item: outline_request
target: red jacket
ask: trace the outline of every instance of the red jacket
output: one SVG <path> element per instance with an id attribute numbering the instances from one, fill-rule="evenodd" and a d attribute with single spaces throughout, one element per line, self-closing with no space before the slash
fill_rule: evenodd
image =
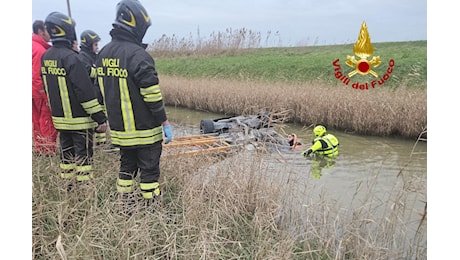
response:
<path id="1" fill-rule="evenodd" d="M 46 50 L 52 46 L 47 42 L 40 36 L 37 34 L 33 34 L 32 37 L 32 98 L 46 98 L 46 95 L 42 81 L 40 68 L 41 66 L 41 59 Z"/>

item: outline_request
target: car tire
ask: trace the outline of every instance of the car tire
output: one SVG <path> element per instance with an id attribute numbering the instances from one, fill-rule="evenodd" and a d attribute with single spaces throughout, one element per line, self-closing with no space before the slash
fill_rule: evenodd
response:
<path id="1" fill-rule="evenodd" d="M 200 123 L 200 130 L 202 134 L 214 133 L 215 132 L 214 121 L 210 119 L 202 119 Z"/>

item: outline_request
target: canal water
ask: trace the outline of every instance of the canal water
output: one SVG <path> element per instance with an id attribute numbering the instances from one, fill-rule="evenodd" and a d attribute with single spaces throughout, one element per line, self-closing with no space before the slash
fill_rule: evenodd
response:
<path id="1" fill-rule="evenodd" d="M 426 141 L 410 140 L 392 137 L 361 136 L 328 129 L 328 132 L 333 134 L 338 138 L 340 143 L 339 147 L 340 155 L 336 160 L 334 165 L 331 169 L 323 168 L 320 178 L 316 178 L 318 183 L 326 183 L 333 180 L 339 181 L 342 188 L 344 183 L 353 182 L 357 182 L 367 179 L 371 173 L 377 173 L 387 182 L 380 184 L 383 186 L 392 184 L 397 177 L 404 173 L 407 175 L 413 175 L 426 179 L 427 169 L 427 145 Z M 299 171 L 305 173 L 312 163 L 301 156 L 300 153 L 303 149 L 307 149 L 314 137 L 312 131 L 312 127 L 307 127 L 300 125 L 286 124 L 277 130 L 282 135 L 286 136 L 291 133 L 296 133 L 298 139 L 303 145 L 296 150 L 284 150 L 282 156 L 288 164 L 294 166 Z M 218 119 L 226 116 L 220 114 L 175 107 L 167 107 L 168 117 L 172 123 L 184 126 L 184 128 L 177 129 L 175 134 L 179 136 L 199 134 L 199 124 L 202 119 Z"/>
<path id="2" fill-rule="evenodd" d="M 375 214 L 380 214 L 384 222 L 398 222 L 400 235 L 404 241 L 398 241 L 410 247 L 414 242 L 415 233 L 420 232 L 420 223 L 422 223 L 422 243 L 426 243 L 426 221 L 423 221 L 427 198 L 427 141 L 410 140 L 392 137 L 361 136 L 328 129 L 333 134 L 339 139 L 339 155 L 333 163 L 316 161 L 307 159 L 300 155 L 301 151 L 308 148 L 313 138 L 312 127 L 306 127 L 302 125 L 286 124 L 281 127 L 278 132 L 284 136 L 290 133 L 296 133 L 302 145 L 301 149 L 296 150 L 284 149 L 268 154 L 265 160 L 270 162 L 267 173 L 270 174 L 270 169 L 277 174 L 277 181 L 287 189 L 292 197 L 286 201 L 291 204 L 303 206 L 307 208 L 315 203 L 315 199 L 322 200 L 334 201 L 338 207 L 352 213 L 365 206 Z M 202 119 L 219 119 L 225 115 L 174 107 L 167 107 L 168 117 L 171 123 L 183 126 L 175 129 L 175 135 L 179 136 L 199 134 L 199 124 Z M 391 220 L 391 211 L 404 207 L 404 213 Z M 368 218 L 379 218 L 373 215 Z"/>

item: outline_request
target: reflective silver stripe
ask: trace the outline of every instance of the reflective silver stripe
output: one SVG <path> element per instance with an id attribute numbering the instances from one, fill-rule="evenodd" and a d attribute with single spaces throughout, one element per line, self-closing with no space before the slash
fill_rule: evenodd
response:
<path id="1" fill-rule="evenodd" d="M 63 179 L 70 179 L 74 177 L 75 177 L 75 173 L 74 172 L 70 173 L 68 173 L 62 172 L 61 174 L 60 172 L 60 177 Z"/>
<path id="2" fill-rule="evenodd" d="M 328 149 L 324 150 L 324 154 L 328 155 L 332 154 L 333 156 L 336 150 L 336 146 L 333 146 L 331 142 L 328 138 L 321 138 L 329 145 Z"/>
<path id="3" fill-rule="evenodd" d="M 102 111 L 102 107 L 99 103 L 97 99 L 94 99 L 81 103 L 82 106 L 88 114 L 93 114 Z"/>
<path id="4" fill-rule="evenodd" d="M 131 192 L 133 191 L 134 187 L 134 181 L 132 180 L 123 180 L 118 178 L 117 181 L 116 187 L 118 192 L 126 193 Z"/>
<path id="5" fill-rule="evenodd" d="M 92 171 L 92 165 L 77 165 L 76 167 L 76 171 L 81 172 L 88 172 Z"/>
<path id="6" fill-rule="evenodd" d="M 52 118 L 55 128 L 61 130 L 75 130 L 88 129 L 92 128 L 97 127 L 97 123 L 94 121 L 89 117 L 68 118 L 56 117 L 53 116 Z"/>
<path id="7" fill-rule="evenodd" d="M 92 67 L 91 69 L 90 78 L 95 78 L 97 74 L 96 68 Z"/>
<path id="8" fill-rule="evenodd" d="M 112 143 L 123 146 L 144 145 L 148 144 L 152 144 L 163 140 L 162 131 L 162 127 L 160 126 L 153 129 L 143 130 L 138 130 L 129 132 L 125 131 L 118 131 L 111 129 L 110 134 Z"/>
<path id="9" fill-rule="evenodd" d="M 58 81 L 59 89 L 61 97 L 62 107 L 65 119 L 66 118 L 72 118 L 72 113 L 69 96 L 67 86 L 65 77 L 59 76 L 57 77 Z"/>
<path id="10" fill-rule="evenodd" d="M 76 166 L 76 164 L 74 163 L 67 164 L 61 163 L 60 166 L 61 169 L 66 170 L 71 170 L 75 168 Z"/>
<path id="11" fill-rule="evenodd" d="M 92 179 L 93 179 L 93 174 L 91 173 L 87 173 L 89 174 L 81 175 L 76 175 L 76 180 L 79 181 L 88 181 Z"/>
<path id="12" fill-rule="evenodd" d="M 43 82 L 45 91 L 47 95 L 49 101 L 48 88 L 47 79 L 46 75 L 43 75 L 43 80 L 42 80 Z"/>
<path id="13" fill-rule="evenodd" d="M 102 77 L 98 77 L 98 82 L 100 90 L 102 94 L 103 98 L 105 98 L 104 87 L 104 81 Z M 105 105 L 105 102 L 104 103 Z"/>
<path id="14" fill-rule="evenodd" d="M 130 132 L 132 132 L 136 130 L 135 126 L 134 117 L 131 100 L 130 99 L 129 91 L 127 83 L 127 80 L 124 78 L 119 78 L 120 97 L 121 103 L 121 110 L 123 118 L 124 126 L 125 131 Z"/>
<path id="15" fill-rule="evenodd" d="M 141 88 L 140 91 L 141 95 L 143 95 L 145 103 L 146 102 L 157 102 L 162 100 L 162 96 L 159 85 L 155 85 L 147 88 Z"/>
<path id="16" fill-rule="evenodd" d="M 157 182 L 153 182 L 155 183 L 140 183 L 141 195 L 142 193 L 143 198 L 148 199 L 154 198 L 153 197 L 153 195 L 158 196 L 159 196 L 161 192 L 159 188 L 159 183 Z"/>

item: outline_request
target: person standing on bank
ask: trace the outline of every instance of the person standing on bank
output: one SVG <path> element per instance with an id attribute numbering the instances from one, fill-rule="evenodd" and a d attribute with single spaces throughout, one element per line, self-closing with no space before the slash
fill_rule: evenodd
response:
<path id="1" fill-rule="evenodd" d="M 59 132 L 61 167 L 61 178 L 71 181 L 67 189 L 71 188 L 75 175 L 77 183 L 92 180 L 93 132 L 105 132 L 107 127 L 107 119 L 98 100 L 98 94 L 77 53 L 73 48 L 73 44 L 77 40 L 75 30 L 75 21 L 66 15 L 58 12 L 52 12 L 46 17 L 45 24 L 53 45 L 43 55 L 41 72 L 46 91 L 49 98 L 54 126 Z"/>
<path id="2" fill-rule="evenodd" d="M 120 147 L 121 163 L 116 184 L 117 190 L 129 214 L 133 213 L 130 209 L 136 202 L 134 191 L 135 179 L 139 170 L 140 174 L 140 190 L 144 203 L 147 207 L 159 199 L 161 194 L 159 181 L 160 175 L 160 158 L 162 151 L 163 133 L 166 138 L 166 144 L 172 140 L 173 134 L 171 126 L 167 118 L 154 61 L 152 57 L 145 49 L 146 45 L 142 43 L 143 37 L 151 24 L 151 20 L 142 4 L 137 0 L 121 0 L 116 7 L 116 17 L 110 34 L 112 38 L 110 42 L 103 47 L 99 53 L 96 63 L 98 74 L 98 79 L 95 83 L 103 90 L 105 103 L 110 124 L 110 133 L 112 144 Z"/>
<path id="3" fill-rule="evenodd" d="M 55 155 L 57 151 L 57 137 L 58 133 L 53 124 L 47 95 L 46 95 L 41 76 L 40 69 L 42 56 L 45 52 L 45 51 L 52 46 L 48 43 L 50 40 L 50 36 L 45 28 L 45 23 L 41 20 L 37 20 L 33 23 L 32 46 L 32 114 L 33 136 L 33 152 L 40 155 Z"/>
<path id="4" fill-rule="evenodd" d="M 98 34 L 91 30 L 86 30 L 81 33 L 80 38 L 80 50 L 79 54 L 82 61 L 83 61 L 88 74 L 92 82 L 94 83 L 96 76 L 96 68 L 95 63 L 97 55 L 99 48 L 98 43 L 101 39 Z M 105 145 L 107 141 L 106 133 L 99 133 L 95 132 L 95 146 Z M 98 100 L 102 104 L 103 100 Z M 105 114 L 105 106 L 103 106 L 104 112 Z M 99 92 L 101 90 L 95 89 Z"/>

